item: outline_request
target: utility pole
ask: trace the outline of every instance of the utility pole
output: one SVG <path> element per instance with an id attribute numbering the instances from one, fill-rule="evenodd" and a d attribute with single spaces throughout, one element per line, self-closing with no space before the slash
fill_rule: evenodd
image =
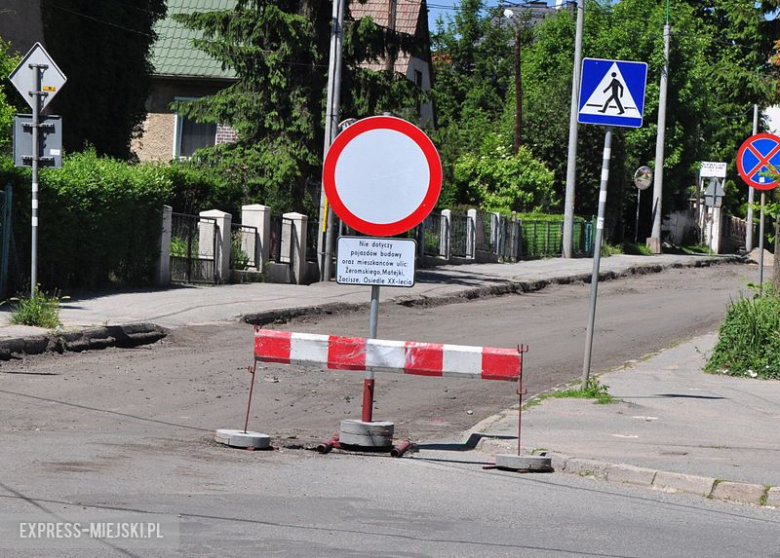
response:
<path id="1" fill-rule="evenodd" d="M 340 109 L 340 92 L 341 76 L 344 6 L 345 0 L 333 0 L 333 8 L 332 12 L 327 95 L 324 148 L 323 162 L 333 140 L 338 132 L 338 125 Z M 334 214 L 328 203 L 323 186 L 320 198 L 319 218 L 320 228 L 318 236 L 318 252 L 320 256 L 320 281 L 329 282 L 331 274 L 331 258 L 333 243 L 333 226 Z"/>
<path id="2" fill-rule="evenodd" d="M 665 129 L 667 94 L 669 66 L 670 39 L 669 8 L 667 2 L 667 15 L 664 27 L 664 63 L 660 83 L 659 106 L 655 160 L 653 198 L 653 204 L 652 208 L 653 222 L 651 237 L 647 239 L 647 245 L 652 254 L 661 254 L 662 193 L 663 179 Z"/>
<path id="3" fill-rule="evenodd" d="M 746 251 L 749 252 L 753 249 L 753 213 L 754 196 L 755 192 L 754 188 L 750 185 L 748 192 L 747 226 L 746 229 Z M 757 104 L 754 104 L 753 111 L 753 124 L 752 135 L 756 135 L 758 132 L 758 108 Z"/>
<path id="4" fill-rule="evenodd" d="M 569 136 L 568 149 L 567 170 L 565 194 L 563 238 L 563 258 L 573 258 L 573 228 L 575 197 L 578 126 L 577 120 L 578 110 L 578 99 L 581 69 L 582 45 L 584 10 L 584 0 L 577 0 L 576 8 L 577 12 L 576 22 L 574 62 L 570 111 Z"/>
<path id="5" fill-rule="evenodd" d="M 517 154 L 519 148 L 522 144 L 522 78 L 521 71 L 522 67 L 521 52 L 521 31 L 522 21 L 516 21 L 514 25 L 514 66 L 515 88 L 515 117 L 514 134 L 513 153 Z M 515 18 L 515 12 L 509 8 L 504 11 L 505 18 L 512 20 Z"/>

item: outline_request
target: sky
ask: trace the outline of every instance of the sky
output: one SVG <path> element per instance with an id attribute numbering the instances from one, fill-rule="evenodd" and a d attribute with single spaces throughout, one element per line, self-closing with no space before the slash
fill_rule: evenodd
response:
<path id="1" fill-rule="evenodd" d="M 429 14 L 429 29 L 434 30 L 437 18 L 441 16 L 446 21 L 448 16 L 453 16 L 456 12 L 455 7 L 459 6 L 461 0 L 428 0 Z M 486 6 L 497 6 L 500 2 L 497 0 L 483 0 L 483 4 Z"/>

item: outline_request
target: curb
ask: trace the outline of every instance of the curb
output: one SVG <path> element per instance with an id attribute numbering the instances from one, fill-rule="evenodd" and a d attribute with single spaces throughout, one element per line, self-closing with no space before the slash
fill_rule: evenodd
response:
<path id="1" fill-rule="evenodd" d="M 69 332 L 62 332 L 0 340 L 0 360 L 9 360 L 15 355 L 34 355 L 50 352 L 62 353 L 66 351 L 77 352 L 114 347 L 128 348 L 146 344 L 154 343 L 167 336 L 168 332 L 162 327 L 149 323 L 136 323 L 133 324 L 106 326 Z"/>
<path id="2" fill-rule="evenodd" d="M 585 273 L 532 281 L 521 281 L 509 279 L 502 280 L 499 284 L 483 287 L 476 287 L 438 296 L 414 295 L 400 295 L 382 303 L 392 303 L 410 307 L 433 307 L 459 303 L 486 297 L 537 292 L 551 285 L 565 285 L 575 283 L 591 283 L 592 273 Z M 360 311 L 369 308 L 371 302 L 359 303 L 345 303 L 335 302 L 317 306 L 297 307 L 246 314 L 240 316 L 239 320 L 252 325 L 283 324 L 297 317 Z M 634 265 L 621 272 L 607 271 L 599 273 L 599 281 L 613 280 L 627 277 L 661 272 L 667 269 L 675 269 L 709 267 L 713 265 L 743 263 L 747 260 L 742 256 L 725 256 L 725 257 L 697 260 L 687 263 L 654 264 L 646 265 Z"/>
<path id="3" fill-rule="evenodd" d="M 571 457 L 557 453 L 550 453 L 554 470 L 612 482 L 641 486 L 672 493 L 682 492 L 720 501 L 745 504 L 772 509 L 780 509 L 780 487 L 771 487 L 758 484 L 720 480 L 716 478 L 665 471 L 641 467 L 620 463 L 616 464 L 589 459 Z"/>

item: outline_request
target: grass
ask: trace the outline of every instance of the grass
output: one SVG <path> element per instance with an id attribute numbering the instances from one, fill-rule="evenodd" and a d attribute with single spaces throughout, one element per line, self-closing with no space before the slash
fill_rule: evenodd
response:
<path id="1" fill-rule="evenodd" d="M 650 250 L 645 244 L 625 243 L 623 246 L 623 253 L 630 255 L 635 255 L 650 256 L 653 254 Z"/>
<path id="2" fill-rule="evenodd" d="M 11 316 L 10 320 L 12 324 L 33 326 L 53 329 L 62 324 L 59 318 L 60 306 L 61 301 L 70 297 L 62 297 L 58 291 L 48 294 L 42 291 L 36 286 L 32 297 L 22 295 L 10 299 L 12 306 Z"/>
<path id="3" fill-rule="evenodd" d="M 540 404 L 545 400 L 551 398 L 556 398 L 595 399 L 594 404 L 613 404 L 619 401 L 608 393 L 608 386 L 600 383 L 596 378 L 590 377 L 587 386 L 584 390 L 580 387 L 573 387 L 558 391 L 551 392 L 539 395 L 524 405 L 524 410 Z"/>
<path id="4" fill-rule="evenodd" d="M 739 299 L 730 303 L 726 317 L 720 328 L 718 340 L 711 356 L 704 369 L 709 372 L 716 372 L 732 376 L 768 379 L 780 379 L 780 295 L 770 291 L 762 296 L 746 297 L 742 294 Z"/>
<path id="5" fill-rule="evenodd" d="M 612 245 L 607 242 L 603 242 L 601 249 L 601 257 L 608 257 L 614 255 L 622 254 L 623 250 L 622 246 Z"/>

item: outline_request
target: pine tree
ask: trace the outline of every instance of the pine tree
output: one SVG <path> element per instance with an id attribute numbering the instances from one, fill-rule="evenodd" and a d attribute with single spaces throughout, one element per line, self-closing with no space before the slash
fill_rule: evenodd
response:
<path id="1" fill-rule="evenodd" d="M 316 0 L 237 0 L 234 10 L 175 15 L 182 24 L 203 34 L 194 44 L 234 71 L 238 79 L 234 84 L 212 96 L 176 105 L 177 110 L 197 121 L 228 124 L 238 132 L 238 143 L 209 148 L 198 152 L 198 164 L 216 166 L 242 184 L 246 200 L 266 203 L 276 211 L 291 210 L 313 212 L 312 194 L 317 190 L 321 166 L 331 11 L 332 3 Z M 419 105 L 419 97 L 405 78 L 391 72 L 372 72 L 358 67 L 360 61 L 380 57 L 388 49 L 412 49 L 409 39 L 387 31 L 367 20 L 353 21 L 347 16 L 345 25 L 342 95 L 342 115 L 360 117 L 388 109 L 398 111 Z"/>

